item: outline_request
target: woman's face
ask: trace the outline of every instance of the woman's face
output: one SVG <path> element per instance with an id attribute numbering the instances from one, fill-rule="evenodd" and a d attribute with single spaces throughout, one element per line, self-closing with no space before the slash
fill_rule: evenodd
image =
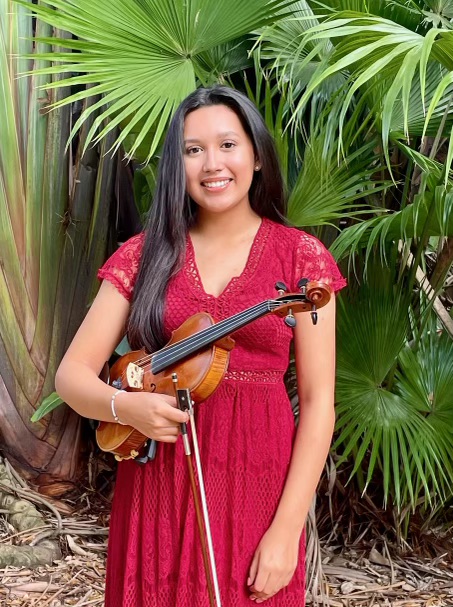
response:
<path id="1" fill-rule="evenodd" d="M 198 204 L 202 212 L 221 213 L 242 205 L 249 205 L 249 191 L 257 164 L 252 143 L 235 112 L 224 105 L 216 105 L 197 109 L 186 116 L 184 130 L 184 160 L 186 176 L 186 189 L 191 198 Z"/>

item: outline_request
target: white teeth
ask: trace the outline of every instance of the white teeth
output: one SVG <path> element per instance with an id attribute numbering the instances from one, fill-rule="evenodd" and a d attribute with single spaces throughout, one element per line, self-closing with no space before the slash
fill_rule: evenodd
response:
<path id="1" fill-rule="evenodd" d="M 225 186 L 229 183 L 230 180 L 223 180 L 225 181 L 207 182 L 203 182 L 203 185 L 208 188 L 224 187 Z"/>

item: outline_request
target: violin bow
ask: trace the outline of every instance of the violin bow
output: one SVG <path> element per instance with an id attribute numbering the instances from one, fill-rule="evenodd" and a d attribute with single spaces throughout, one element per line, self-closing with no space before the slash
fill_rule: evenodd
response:
<path id="1" fill-rule="evenodd" d="M 203 561 L 206 576 L 210 607 L 221 607 L 221 601 L 209 518 L 205 488 L 197 436 L 193 404 L 189 389 L 178 389 L 177 384 L 177 374 L 173 373 L 172 378 L 175 388 L 177 402 L 180 409 L 188 412 L 192 435 L 193 453 L 190 445 L 186 423 L 181 423 L 181 431 L 185 453 L 187 457 L 188 468 L 200 538 Z M 198 489 L 195 480 L 193 458 L 195 462 L 198 481 Z"/>

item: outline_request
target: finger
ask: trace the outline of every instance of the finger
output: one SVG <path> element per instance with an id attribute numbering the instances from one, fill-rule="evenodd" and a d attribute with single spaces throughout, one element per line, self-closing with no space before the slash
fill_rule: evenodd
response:
<path id="1" fill-rule="evenodd" d="M 263 593 L 263 591 L 267 583 L 270 573 L 266 571 L 262 571 L 261 568 L 258 568 L 255 581 L 254 581 L 252 586 L 252 590 L 257 593 Z"/>
<path id="2" fill-rule="evenodd" d="M 251 586 L 255 580 L 256 575 L 258 567 L 259 559 L 259 557 L 257 553 L 255 553 L 252 563 L 250 567 L 249 574 L 247 581 L 247 586 Z"/>
<path id="3" fill-rule="evenodd" d="M 176 443 L 178 437 L 173 435 L 165 434 L 167 435 L 160 436 L 155 440 L 158 440 L 159 442 L 172 443 Z"/>
<path id="4" fill-rule="evenodd" d="M 258 598 L 256 599 L 256 603 L 258 604 L 262 603 L 276 595 L 277 594 L 276 592 L 271 594 L 264 597 Z"/>
<path id="5" fill-rule="evenodd" d="M 280 576 L 274 574 L 270 574 L 264 587 L 262 591 L 264 598 L 269 598 L 275 594 L 281 589 L 283 580 Z"/>
<path id="6" fill-rule="evenodd" d="M 180 431 L 179 426 L 170 425 L 166 425 L 157 428 L 156 433 L 162 436 L 163 435 L 170 435 L 176 437 L 180 434 Z"/>
<path id="7" fill-rule="evenodd" d="M 165 394 L 160 394 L 159 392 L 158 396 L 168 404 L 172 406 L 173 407 L 177 407 L 177 402 L 175 397 Z"/>
<path id="8" fill-rule="evenodd" d="M 186 423 L 189 421 L 189 417 L 187 413 L 180 410 L 180 409 L 169 406 L 165 403 L 162 407 L 160 413 L 165 420 L 166 423 L 173 422 L 178 424 L 182 423 Z"/>
<path id="9" fill-rule="evenodd" d="M 257 580 L 253 587 L 254 593 L 256 597 L 258 603 L 258 600 L 263 601 L 268 599 L 276 594 L 280 590 L 282 586 L 281 584 L 282 580 L 280 576 L 270 571 L 269 573 L 263 587 L 258 589 L 257 585 L 260 584 L 259 577 L 258 573 Z"/>

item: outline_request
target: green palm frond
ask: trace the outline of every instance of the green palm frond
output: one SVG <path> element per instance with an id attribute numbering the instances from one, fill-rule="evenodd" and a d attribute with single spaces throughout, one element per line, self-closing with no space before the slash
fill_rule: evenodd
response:
<path id="1" fill-rule="evenodd" d="M 287 87 L 288 100 L 293 108 L 296 104 L 307 85 L 321 65 L 325 65 L 333 49 L 331 41 L 327 39 L 321 40 L 312 40 L 304 46 L 300 45 L 301 37 L 311 28 L 319 24 L 312 12 L 307 2 L 298 2 L 296 7 L 289 16 L 264 29 L 259 38 L 259 51 L 263 61 L 267 60 L 279 76 L 280 86 L 284 87 L 286 82 L 290 82 L 291 86 Z M 313 93 L 314 103 L 318 102 L 325 103 L 344 85 L 345 79 L 343 74 L 334 74 L 323 82 Z"/>
<path id="2" fill-rule="evenodd" d="M 352 477 L 361 467 L 367 469 L 364 491 L 379 469 L 382 474 L 384 497 L 386 502 L 391 498 L 399 509 L 409 504 L 414 507 L 421 496 L 428 503 L 436 494 L 436 499 L 445 499 L 450 491 L 451 466 L 444 466 L 449 457 L 446 451 L 446 443 L 439 441 L 434 425 L 427 418 L 428 411 L 426 404 L 408 397 L 402 390 L 394 386 L 395 363 L 407 345 L 409 330 L 408 314 L 409 308 L 408 296 L 394 288 L 392 274 L 380 271 L 369 284 L 362 285 L 348 303 L 339 299 L 337 377 L 337 425 L 338 437 L 333 447 L 340 455 L 339 466 L 354 454 Z"/>
<path id="3" fill-rule="evenodd" d="M 207 51 L 198 54 L 196 58 L 197 64 L 197 74 L 206 86 L 220 81 L 223 82 L 232 75 L 253 66 L 253 60 L 250 54 L 250 50 L 253 46 L 253 42 L 249 36 L 244 37 L 219 45 Z M 205 70 L 206 75 L 201 76 L 201 70 Z"/>
<path id="4" fill-rule="evenodd" d="M 372 90 L 380 83 L 380 90 L 384 90 L 384 96 L 376 102 L 372 109 L 379 121 L 384 151 L 389 166 L 388 142 L 395 106 L 402 104 L 404 125 L 408 125 L 408 111 L 414 79 L 418 78 L 420 85 L 420 98 L 422 106 L 426 103 L 426 90 L 428 63 L 434 61 L 447 71 L 453 70 L 453 32 L 438 28 L 430 28 L 424 36 L 390 20 L 357 13 L 345 13 L 311 28 L 299 38 L 296 54 L 301 58 L 299 70 L 304 68 L 311 60 L 310 49 L 314 43 L 319 46 L 323 41 L 330 40 L 334 45 L 327 67 L 323 62 L 313 75 L 295 108 L 293 118 L 298 120 L 310 98 L 331 76 L 347 74 L 347 90 L 338 119 L 340 136 L 343 131 L 346 119 L 360 92 Z M 292 64 L 289 59 L 276 66 L 281 78 L 288 78 Z"/>
<path id="5" fill-rule="evenodd" d="M 453 191 L 447 192 L 443 186 L 438 186 L 433 193 L 428 191 L 423 194 L 416 195 L 412 204 L 399 211 L 393 212 L 370 219 L 346 228 L 339 236 L 332 247 L 332 252 L 336 258 L 340 259 L 347 255 L 352 256 L 361 251 L 365 251 L 365 268 L 367 263 L 374 256 L 375 246 L 379 249 L 382 263 L 386 263 L 386 252 L 392 244 L 401 240 L 408 241 L 414 238 L 420 238 L 423 233 L 428 237 L 433 236 L 441 237 L 453 236 Z"/>
<path id="6" fill-rule="evenodd" d="M 431 23 L 436 27 L 441 26 L 445 28 L 453 29 L 453 4 L 452 0 L 425 0 L 425 4 L 430 8 L 430 11 L 424 11 L 426 22 Z"/>
<path id="7" fill-rule="evenodd" d="M 368 0 L 365 2 L 362 0 L 310 0 L 309 3 L 315 12 L 321 12 L 326 13 L 326 7 L 332 12 L 340 13 L 349 11 L 352 12 L 361 12 L 391 20 L 401 24 L 408 29 L 419 30 L 424 17 L 423 12 L 426 3 L 422 0 L 413 0 L 409 2 L 406 0 Z"/>
<path id="8" fill-rule="evenodd" d="M 261 67 L 259 55 L 253 55 L 255 83 L 249 83 L 247 76 L 244 72 L 244 83 L 245 91 L 249 98 L 261 112 L 265 121 L 266 125 L 274 140 L 279 158 L 282 174 L 289 189 L 295 179 L 294 175 L 298 169 L 296 160 L 298 152 L 298 145 L 299 139 L 297 135 L 291 138 L 286 126 L 285 116 L 288 108 L 288 102 L 285 88 L 279 90 Z"/>
<path id="9" fill-rule="evenodd" d="M 356 217 L 365 212 L 363 200 L 368 196 L 376 194 L 389 186 L 389 183 L 375 178 L 380 169 L 373 151 L 377 142 L 371 141 L 354 150 L 351 149 L 347 157 L 339 161 L 335 145 L 325 146 L 326 129 L 313 133 L 305 148 L 302 167 L 289 199 L 289 218 L 295 225 L 308 227 L 329 224 L 339 220 L 347 213 L 349 217 Z"/>
<path id="10" fill-rule="evenodd" d="M 389 128 L 389 134 L 392 139 L 403 138 L 407 139 L 422 136 L 436 136 L 440 129 L 440 136 L 448 136 L 453 125 L 453 72 L 449 72 L 437 63 L 431 62 L 427 67 L 424 100 L 423 104 L 419 78 L 415 77 L 412 83 L 407 108 L 398 98 L 395 102 Z M 374 95 L 383 95 L 384 91 L 374 90 Z"/>
<path id="11" fill-rule="evenodd" d="M 95 95 L 102 95 L 101 99 L 83 112 L 72 129 L 71 138 L 92 113 L 101 110 L 87 136 L 85 148 L 92 142 L 96 142 L 121 124 L 123 128 L 114 145 L 115 150 L 140 120 L 144 123 L 129 152 L 132 156 L 152 127 L 155 131 L 148 157 L 152 156 L 171 115 L 177 106 L 196 86 L 197 55 L 236 39 L 276 18 L 279 11 L 290 4 L 289 0 L 249 0 L 246 4 L 240 0 L 220 0 L 214 4 L 208 0 L 132 0 L 127 3 L 121 0 L 99 0 L 94 3 L 90 0 L 44 0 L 38 5 L 33 5 L 33 10 L 40 20 L 76 36 L 77 40 L 60 39 L 51 41 L 66 51 L 40 55 L 40 59 L 54 63 L 38 72 L 43 75 L 69 74 L 68 78 L 46 85 L 44 88 L 79 87 L 83 84 L 83 89 L 52 104 L 53 109 Z M 27 0 L 15 0 L 21 4 L 31 7 Z"/>
<path id="12" fill-rule="evenodd" d="M 399 367 L 396 373 L 395 391 L 406 401 L 413 403 L 422 413 L 427 422 L 434 431 L 437 441 L 439 456 L 444 468 L 447 478 L 452 479 L 451 456 L 444 457 L 453 450 L 453 340 L 445 333 L 437 334 L 434 318 L 421 337 L 418 349 L 414 351 L 408 347 L 403 349 L 399 357 Z M 421 434 L 416 440 L 420 443 L 427 439 Z M 444 475 L 439 475 L 440 481 L 445 480 Z M 444 490 L 448 490 L 447 483 Z"/>

